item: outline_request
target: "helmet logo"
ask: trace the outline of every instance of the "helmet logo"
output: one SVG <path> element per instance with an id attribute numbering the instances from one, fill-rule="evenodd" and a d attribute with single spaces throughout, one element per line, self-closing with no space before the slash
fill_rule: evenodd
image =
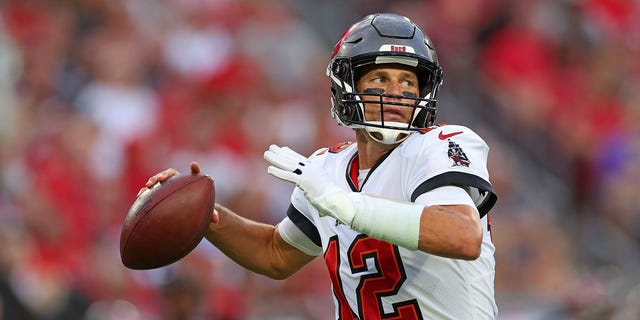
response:
<path id="1" fill-rule="evenodd" d="M 414 47 L 403 45 L 385 44 L 380 47 L 378 51 L 398 52 L 409 53 L 415 53 Z"/>

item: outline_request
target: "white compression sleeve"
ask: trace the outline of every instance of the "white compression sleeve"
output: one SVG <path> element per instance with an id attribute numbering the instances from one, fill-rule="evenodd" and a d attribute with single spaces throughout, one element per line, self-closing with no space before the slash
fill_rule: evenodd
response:
<path id="1" fill-rule="evenodd" d="M 379 198 L 357 193 L 349 194 L 357 208 L 354 218 L 351 223 L 351 228 L 356 231 L 361 232 L 377 239 L 384 240 L 411 250 L 417 250 L 419 237 L 420 225 L 420 219 L 424 206 L 419 204 L 407 202 L 402 202 Z"/>

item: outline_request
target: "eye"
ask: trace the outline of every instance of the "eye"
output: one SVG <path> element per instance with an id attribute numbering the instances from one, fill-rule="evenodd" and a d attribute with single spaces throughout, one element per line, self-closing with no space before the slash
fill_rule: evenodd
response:
<path id="1" fill-rule="evenodd" d="M 401 81 L 401 85 L 405 87 L 413 88 L 416 87 L 416 82 L 413 81 L 408 79 L 404 79 L 406 80 Z"/>
<path id="2" fill-rule="evenodd" d="M 371 83 L 378 84 L 382 84 L 386 82 L 386 79 L 382 77 L 375 77 L 370 80 Z"/>

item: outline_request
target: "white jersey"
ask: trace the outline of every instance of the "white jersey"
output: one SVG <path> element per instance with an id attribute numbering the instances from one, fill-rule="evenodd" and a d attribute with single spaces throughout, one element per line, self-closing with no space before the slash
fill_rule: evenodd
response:
<path id="1" fill-rule="evenodd" d="M 488 147 L 482 139 L 467 127 L 448 125 L 435 127 L 412 135 L 381 159 L 369 172 L 362 184 L 358 183 L 357 145 L 348 143 L 316 152 L 309 160 L 323 162 L 324 168 L 337 184 L 346 190 L 364 193 L 389 199 L 428 204 L 421 196 L 437 188 L 445 186 L 459 186 L 468 191 L 477 206 L 485 230 L 480 258 L 472 261 L 445 258 L 418 251 L 413 251 L 356 232 L 329 216 L 321 217 L 297 187 L 294 191 L 287 216 L 278 227 L 281 234 L 288 243 L 311 255 L 323 254 L 331 277 L 337 319 L 358 319 L 362 320 L 383 319 L 496 319 L 497 309 L 494 298 L 494 275 L 495 271 L 494 248 L 491 239 L 487 213 L 496 201 L 489 179 L 486 166 Z"/>

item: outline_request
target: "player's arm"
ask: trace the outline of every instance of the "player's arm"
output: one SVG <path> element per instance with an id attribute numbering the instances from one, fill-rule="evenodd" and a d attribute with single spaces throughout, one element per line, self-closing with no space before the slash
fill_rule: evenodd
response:
<path id="1" fill-rule="evenodd" d="M 465 188 L 454 185 L 443 185 L 416 196 L 414 206 L 424 206 L 420 218 L 419 241 L 419 249 L 431 253 L 447 257 L 465 259 L 474 259 L 478 257 L 481 251 L 483 232 L 480 214 L 472 197 Z"/>
<path id="2" fill-rule="evenodd" d="M 420 219 L 420 227 L 418 240 L 418 249 L 436 255 L 452 258 L 465 259 L 469 260 L 476 259 L 480 254 L 483 234 L 478 212 L 475 208 L 467 205 L 436 205 L 432 206 L 424 207 Z"/>
<path id="3" fill-rule="evenodd" d="M 254 272 L 276 279 L 283 279 L 293 274 L 303 266 L 313 260 L 314 256 L 308 255 L 284 241 L 275 226 L 256 222 L 242 217 L 227 208 L 216 204 L 211 224 L 204 238 L 217 247 L 226 255 L 240 265 Z M 171 168 L 152 176 L 141 190 L 139 194 L 159 182 L 162 182 L 180 173 L 176 170 Z M 190 165 L 192 173 L 200 173 L 199 163 L 194 162 Z"/>
<path id="4" fill-rule="evenodd" d="M 317 209 L 320 214 L 333 217 L 357 231 L 375 238 L 390 242 L 412 250 L 419 250 L 443 256 L 464 259 L 474 259 L 479 256 L 482 237 L 482 231 L 478 213 L 469 197 L 461 187 L 450 187 L 465 194 L 469 201 L 453 202 L 461 205 L 440 205 L 419 197 L 420 202 L 404 202 L 376 197 L 356 192 L 349 192 L 339 187 L 328 178 L 319 162 L 313 162 L 288 148 L 272 145 L 264 157 L 273 165 L 268 168 L 268 172 L 278 178 L 295 183 L 303 192 L 308 201 Z"/>
<path id="5" fill-rule="evenodd" d="M 315 258 L 303 252 L 284 241 L 276 227 L 272 225 L 256 222 L 242 217 L 225 207 L 216 204 L 216 211 L 217 215 L 205 235 L 206 239 L 214 245 L 230 258 L 240 265 L 252 271 L 274 279 L 283 279 L 288 277 Z"/>

